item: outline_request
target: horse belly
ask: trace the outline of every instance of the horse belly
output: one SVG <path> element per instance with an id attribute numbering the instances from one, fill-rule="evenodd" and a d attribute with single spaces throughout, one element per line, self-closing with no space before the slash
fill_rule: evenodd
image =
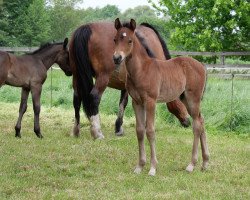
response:
<path id="1" fill-rule="evenodd" d="M 178 86 L 175 85 L 175 87 L 169 87 L 161 88 L 160 94 L 159 95 L 157 99 L 157 102 L 170 102 L 179 98 L 182 93 L 184 92 L 185 88 L 186 87 L 182 84 Z"/>
<path id="2" fill-rule="evenodd" d="M 29 85 L 29 81 L 27 80 L 25 81 L 21 78 L 23 77 L 19 77 L 14 74 L 14 73 L 9 72 L 7 76 L 6 84 L 9 85 L 17 87 L 28 87 Z"/>

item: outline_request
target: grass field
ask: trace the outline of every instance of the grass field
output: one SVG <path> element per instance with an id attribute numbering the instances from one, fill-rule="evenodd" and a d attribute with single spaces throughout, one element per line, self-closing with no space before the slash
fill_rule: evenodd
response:
<path id="1" fill-rule="evenodd" d="M 73 118 L 71 82 L 70 78 L 61 76 L 61 72 L 53 71 L 53 107 L 50 109 L 50 76 L 45 84 L 42 97 L 41 128 L 44 136 L 43 140 L 38 139 L 33 132 L 33 112 L 30 102 L 23 120 L 22 133 L 22 139 L 15 139 L 14 134 L 14 127 L 18 114 L 20 90 L 6 86 L 0 89 L 0 199 L 250 199 L 250 170 L 249 157 L 250 153 L 249 120 L 250 85 L 248 80 L 235 80 L 235 86 L 232 113 L 231 117 L 231 80 L 209 79 L 202 109 L 206 120 L 206 126 L 208 134 L 208 142 L 211 155 L 211 162 L 209 168 L 206 172 L 200 172 L 201 156 L 196 169 L 191 175 L 184 170 L 190 159 L 193 137 L 191 128 L 183 129 L 174 118 L 166 112 L 164 104 L 157 107 L 157 118 L 156 122 L 158 166 L 156 177 L 149 177 L 147 173 L 149 169 L 149 162 L 140 176 L 132 173 L 137 160 L 138 154 L 137 141 L 135 135 L 135 122 L 131 105 L 128 106 L 124 123 L 125 137 L 115 137 L 113 132 L 119 96 L 118 92 L 114 90 L 107 90 L 102 100 L 100 111 L 105 139 L 101 141 L 93 141 L 90 135 L 88 122 L 82 113 L 81 136 L 77 139 L 70 136 L 74 120 Z M 230 123 L 234 130 L 230 132 Z M 149 149 L 147 144 L 147 154 L 149 157 Z"/>

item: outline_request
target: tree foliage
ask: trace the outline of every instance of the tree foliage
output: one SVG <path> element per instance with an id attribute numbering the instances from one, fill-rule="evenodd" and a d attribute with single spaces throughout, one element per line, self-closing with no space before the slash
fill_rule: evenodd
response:
<path id="1" fill-rule="evenodd" d="M 250 4 L 245 0 L 172 0 L 159 0 L 160 6 L 155 6 L 157 9 L 165 14 L 170 16 L 170 24 L 174 29 L 171 35 L 171 44 L 177 49 L 201 51 L 226 51 L 245 50 L 249 49 L 249 42 L 250 34 L 249 36 L 250 24 Z"/>
<path id="2" fill-rule="evenodd" d="M 37 45 L 44 41 L 48 40 L 49 33 L 50 27 L 49 29 L 48 18 L 45 9 L 45 0 L 17 0 L 13 1 L 9 0 L 5 0 L 2 5 L 1 9 L 2 9 L 0 22 L 1 26 L 0 37 L 0 46 L 19 46 L 21 45 L 26 46 Z"/>

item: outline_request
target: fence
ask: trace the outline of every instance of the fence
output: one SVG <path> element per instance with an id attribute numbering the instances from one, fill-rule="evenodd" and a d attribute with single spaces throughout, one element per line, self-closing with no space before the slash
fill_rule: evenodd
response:
<path id="1" fill-rule="evenodd" d="M 250 78 L 250 73 L 244 74 L 242 74 L 242 70 L 246 70 L 246 71 L 250 72 L 250 64 L 227 64 L 225 61 L 225 57 L 228 56 L 250 56 L 250 52 L 198 52 L 178 51 L 170 51 L 171 56 L 172 55 L 181 56 L 215 56 L 221 59 L 219 64 L 205 64 L 206 68 L 207 66 L 209 76 L 217 76 L 225 78 L 231 79 L 231 86 L 230 91 L 231 105 L 230 114 L 231 112 L 230 128 L 232 131 L 232 120 L 233 115 L 234 93 L 234 78 L 237 77 L 243 77 Z M 37 49 L 37 47 L 0 47 L 0 50 L 14 53 L 19 52 L 31 52 Z M 56 67 L 52 67 L 54 68 L 51 68 L 51 78 L 50 82 L 51 86 L 51 107 L 53 102 L 52 99 L 53 99 L 52 86 L 53 82 L 52 69 L 60 69 Z M 213 73 L 212 74 L 213 70 L 221 71 L 225 71 L 222 73 Z M 224 72 L 227 71 L 226 73 Z"/>

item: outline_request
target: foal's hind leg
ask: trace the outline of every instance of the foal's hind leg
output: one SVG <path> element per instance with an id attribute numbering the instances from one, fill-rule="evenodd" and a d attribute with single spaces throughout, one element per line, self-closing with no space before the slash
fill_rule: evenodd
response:
<path id="1" fill-rule="evenodd" d="M 43 137 L 40 130 L 40 124 L 39 120 L 40 112 L 40 98 L 42 89 L 42 85 L 38 84 L 39 85 L 32 86 L 31 89 L 33 105 L 34 115 L 34 131 L 36 134 L 38 138 L 43 138 Z"/>
<path id="2" fill-rule="evenodd" d="M 190 164 L 188 165 L 186 169 L 188 172 L 192 172 L 197 162 L 198 158 L 198 148 L 199 140 L 201 139 L 203 162 L 204 167 L 207 167 L 209 155 L 206 140 L 206 135 L 204 125 L 204 121 L 202 116 L 200 112 L 200 101 L 201 101 L 199 97 L 194 95 L 190 92 L 191 93 L 186 92 L 184 101 L 187 107 L 187 109 L 190 115 L 193 119 L 192 125 L 193 127 L 193 132 L 194 136 L 192 152 L 192 156 Z"/>
<path id="3" fill-rule="evenodd" d="M 119 111 L 118 116 L 115 123 L 115 134 L 118 136 L 120 136 L 124 134 L 123 128 L 122 128 L 124 112 L 128 102 L 128 94 L 127 90 L 123 89 L 125 90 L 121 90 L 121 93 L 119 105 Z"/>
<path id="4" fill-rule="evenodd" d="M 205 129 L 201 134 L 200 138 L 202 153 L 203 162 L 202 167 L 201 169 L 204 170 L 206 170 L 208 166 L 209 158 L 209 152 L 207 142 Z M 202 115 L 201 118 L 203 126 L 204 126 L 204 119 Z"/>
<path id="5" fill-rule="evenodd" d="M 16 124 L 15 129 L 16 132 L 15 137 L 20 137 L 21 139 L 20 129 L 21 131 L 21 124 L 22 118 L 27 109 L 27 101 L 29 94 L 30 90 L 28 89 L 22 88 L 21 100 L 19 110 L 19 115 L 18 120 Z"/>
<path id="6" fill-rule="evenodd" d="M 73 102 L 75 114 L 75 121 L 73 131 L 73 136 L 74 136 L 78 137 L 80 134 L 80 112 L 81 100 L 78 94 L 77 93 L 76 89 L 74 92 L 73 98 Z"/>

